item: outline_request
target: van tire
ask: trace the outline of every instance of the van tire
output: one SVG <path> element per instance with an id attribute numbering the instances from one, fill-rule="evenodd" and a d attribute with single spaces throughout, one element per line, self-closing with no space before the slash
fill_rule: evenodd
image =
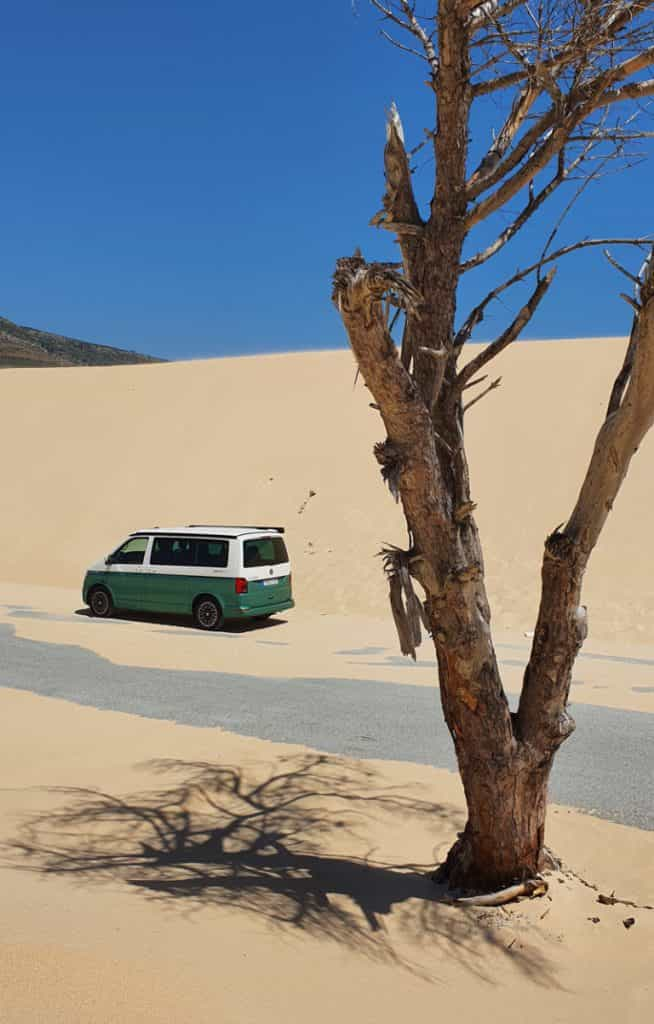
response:
<path id="1" fill-rule="evenodd" d="M 105 587 L 97 586 L 92 588 L 88 595 L 88 603 L 91 614 L 94 617 L 107 618 L 113 614 L 114 608 L 110 593 Z"/>
<path id="2" fill-rule="evenodd" d="M 215 599 L 209 595 L 202 595 L 195 600 L 193 608 L 193 619 L 196 626 L 201 629 L 207 631 L 217 630 L 223 626 L 224 618 L 221 607 Z"/>

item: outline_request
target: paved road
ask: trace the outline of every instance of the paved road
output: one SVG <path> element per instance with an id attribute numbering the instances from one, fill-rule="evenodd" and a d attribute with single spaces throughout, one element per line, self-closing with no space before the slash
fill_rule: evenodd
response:
<path id="1" fill-rule="evenodd" d="M 11 626 L 0 625 L 0 685 L 89 706 L 197 726 L 219 726 L 236 733 L 281 742 L 305 744 L 323 751 L 353 756 L 407 761 L 450 769 L 456 768 L 450 738 L 443 722 L 436 692 L 430 688 L 342 678 L 270 678 L 214 672 L 189 672 L 114 665 L 90 651 L 74 646 L 43 643 L 16 637 Z M 654 715 L 582 705 L 573 708 L 578 730 L 559 752 L 552 777 L 551 796 L 555 801 L 585 809 L 611 820 L 654 831 Z"/>

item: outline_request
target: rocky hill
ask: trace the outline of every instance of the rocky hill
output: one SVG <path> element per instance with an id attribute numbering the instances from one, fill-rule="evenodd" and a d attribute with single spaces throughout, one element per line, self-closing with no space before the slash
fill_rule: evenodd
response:
<path id="1" fill-rule="evenodd" d="M 94 366 L 163 362 L 163 360 L 131 351 L 90 343 L 18 325 L 0 316 L 0 368 L 15 367 Z"/>

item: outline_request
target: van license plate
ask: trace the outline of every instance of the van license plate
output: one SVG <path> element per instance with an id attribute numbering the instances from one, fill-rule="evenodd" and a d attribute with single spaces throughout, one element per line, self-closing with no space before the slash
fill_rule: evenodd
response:
<path id="1" fill-rule="evenodd" d="M 263 583 L 264 586 L 270 586 L 279 584 L 277 579 L 270 579 L 268 580 L 264 580 Z"/>

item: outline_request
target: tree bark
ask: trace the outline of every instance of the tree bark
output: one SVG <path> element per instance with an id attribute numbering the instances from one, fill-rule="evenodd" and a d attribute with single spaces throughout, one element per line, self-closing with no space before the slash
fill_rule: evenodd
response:
<path id="1" fill-rule="evenodd" d="M 465 886 L 498 888 L 531 876 L 541 848 L 547 773 L 541 771 L 543 786 L 535 785 L 534 765 L 522 764 L 492 642 L 489 607 L 484 584 L 482 553 L 469 495 L 467 463 L 458 427 L 438 444 L 431 416 L 416 384 L 401 362 L 384 318 L 383 298 L 399 288 L 398 298 L 410 311 L 418 309 L 421 297 L 393 272 L 355 258 L 339 260 L 334 282 L 334 298 L 343 318 L 359 368 L 381 412 L 398 464 L 400 500 L 413 538 L 412 573 L 426 592 L 425 613 L 438 658 L 442 708 L 453 741 L 469 804 L 470 820 L 464 842 L 458 844 L 449 861 L 452 879 Z M 529 804 L 543 812 L 519 810 L 530 786 Z M 523 784 L 518 786 L 516 768 L 520 762 Z M 505 799 L 510 790 L 515 795 L 510 802 Z M 509 850 L 520 851 L 516 859 Z"/>
<path id="2" fill-rule="evenodd" d="M 468 807 L 468 820 L 465 828 L 450 851 L 445 862 L 433 873 L 436 881 L 445 881 L 453 889 L 493 891 L 515 882 L 531 879 L 538 875 L 549 862 L 544 846 L 548 780 L 552 759 L 535 768 L 517 747 L 515 755 L 500 765 L 473 757 L 458 759 Z"/>

